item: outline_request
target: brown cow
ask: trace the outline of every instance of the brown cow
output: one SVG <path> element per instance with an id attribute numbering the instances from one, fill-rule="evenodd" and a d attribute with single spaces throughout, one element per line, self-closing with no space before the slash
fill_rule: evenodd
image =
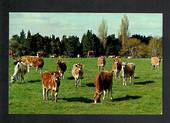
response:
<path id="1" fill-rule="evenodd" d="M 132 83 L 132 76 L 134 79 L 135 69 L 135 64 L 133 63 L 122 63 L 122 73 L 123 81 L 123 85 L 125 85 L 126 87 L 127 83 L 127 78 L 130 78 L 130 83 Z"/>
<path id="2" fill-rule="evenodd" d="M 118 61 L 115 61 L 112 65 L 112 72 L 114 73 L 115 79 L 120 78 L 120 72 L 122 68 L 122 62 Z"/>
<path id="3" fill-rule="evenodd" d="M 41 74 L 42 69 L 44 65 L 44 61 L 43 58 L 35 56 L 22 56 L 19 58 L 16 59 L 18 60 L 15 60 L 14 64 L 18 62 L 18 61 L 22 61 L 23 62 L 27 65 L 28 69 L 27 69 L 29 73 L 30 66 L 31 67 L 35 67 L 37 71 L 39 70 Z"/>
<path id="4" fill-rule="evenodd" d="M 55 101 L 57 101 L 57 97 L 59 89 L 60 83 L 60 78 L 62 75 L 62 73 L 60 71 L 56 72 L 52 72 L 46 71 L 44 72 L 43 72 L 41 76 L 42 82 L 43 96 L 43 100 L 48 100 L 48 91 L 51 90 L 51 93 L 52 97 L 55 97 Z"/>
<path id="5" fill-rule="evenodd" d="M 94 51 L 93 50 L 89 50 L 87 54 L 87 57 L 94 57 L 95 55 Z"/>
<path id="6" fill-rule="evenodd" d="M 106 91 L 108 91 L 108 95 L 110 92 L 111 96 L 111 100 L 112 98 L 112 83 L 113 83 L 112 81 L 113 77 L 113 73 L 108 71 L 104 71 L 97 73 L 96 78 L 94 82 L 95 87 L 94 98 L 94 103 L 100 102 L 100 98 L 103 93 L 103 101 L 105 98 Z"/>
<path id="7" fill-rule="evenodd" d="M 100 56 L 100 58 L 99 56 L 97 61 L 98 69 L 99 73 L 100 71 L 104 70 L 105 62 L 106 64 L 105 57 L 104 56 Z"/>
<path id="8" fill-rule="evenodd" d="M 67 68 L 66 63 L 62 60 L 58 60 L 57 63 L 57 71 L 61 71 L 62 75 L 63 80 L 64 78 L 64 72 L 65 72 Z"/>
<path id="9" fill-rule="evenodd" d="M 72 72 L 72 76 L 74 77 L 75 81 L 75 86 L 78 87 L 78 85 L 81 85 L 81 80 L 83 76 L 84 71 L 83 73 L 83 71 L 84 65 L 79 63 L 78 64 L 74 64 L 71 72 Z"/>
<path id="10" fill-rule="evenodd" d="M 161 61 L 159 57 L 151 57 L 151 62 L 153 70 L 155 68 L 159 68 L 160 64 L 160 60 Z"/>

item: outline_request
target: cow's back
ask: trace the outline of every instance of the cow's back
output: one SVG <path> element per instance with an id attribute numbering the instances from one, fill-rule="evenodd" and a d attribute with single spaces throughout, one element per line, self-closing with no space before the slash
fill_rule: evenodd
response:
<path id="1" fill-rule="evenodd" d="M 42 84 L 46 87 L 48 87 L 50 84 L 50 80 L 52 76 L 51 73 L 47 72 L 43 72 L 41 76 L 42 80 Z"/>
<path id="2" fill-rule="evenodd" d="M 100 90 L 107 89 L 111 86 L 113 77 L 113 73 L 112 72 L 104 71 L 105 72 L 101 72 L 96 75 L 95 83 L 93 84 L 97 87 L 96 88 Z"/>
<path id="3" fill-rule="evenodd" d="M 161 60 L 157 57 L 151 57 L 151 64 L 154 65 L 159 65 L 160 61 Z"/>

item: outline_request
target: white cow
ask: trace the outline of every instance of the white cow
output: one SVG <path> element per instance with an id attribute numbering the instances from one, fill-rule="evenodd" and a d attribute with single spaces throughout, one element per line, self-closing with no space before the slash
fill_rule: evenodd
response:
<path id="1" fill-rule="evenodd" d="M 10 80 L 11 83 L 15 82 L 15 81 L 20 79 L 22 83 L 23 79 L 24 81 L 24 76 L 27 72 L 27 65 L 26 64 L 22 62 L 18 62 L 15 66 L 14 71 L 14 73 L 11 77 L 11 82 Z"/>

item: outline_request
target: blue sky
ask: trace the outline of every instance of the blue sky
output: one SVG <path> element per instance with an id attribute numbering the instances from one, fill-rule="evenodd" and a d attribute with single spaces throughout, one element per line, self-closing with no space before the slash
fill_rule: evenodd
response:
<path id="1" fill-rule="evenodd" d="M 60 39 L 63 35 L 72 36 L 70 35 L 75 35 L 79 37 L 81 39 L 82 35 L 87 32 L 88 28 L 90 30 L 97 35 L 98 35 L 98 30 L 103 18 L 106 22 L 108 27 L 108 35 L 113 34 L 115 34 L 117 38 L 120 27 L 121 19 L 124 15 L 127 15 L 129 22 L 129 31 L 131 35 L 135 34 L 139 34 L 147 36 L 151 35 L 152 36 L 162 36 L 163 30 L 163 15 L 160 13 L 50 13 L 20 12 L 10 12 L 9 15 L 9 37 L 10 39 L 12 35 L 18 34 L 18 36 L 23 28 L 26 34 L 28 30 L 30 30 L 32 34 L 39 33 L 43 35 L 50 36 L 53 34 L 60 37 Z"/>

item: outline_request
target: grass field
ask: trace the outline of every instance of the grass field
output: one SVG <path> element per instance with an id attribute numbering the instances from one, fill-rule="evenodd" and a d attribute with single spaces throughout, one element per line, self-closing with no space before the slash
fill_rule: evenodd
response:
<path id="1" fill-rule="evenodd" d="M 97 66 L 96 64 L 97 58 L 65 58 L 63 59 L 67 64 L 67 70 L 65 73 L 65 79 L 60 81 L 61 83 L 59 91 L 58 102 L 53 102 L 50 100 L 46 101 L 42 100 L 42 89 L 41 85 L 40 74 L 35 71 L 35 69 L 31 69 L 30 73 L 26 74 L 24 83 L 17 82 L 9 86 L 9 114 L 161 114 L 163 109 L 162 104 L 162 61 L 160 68 L 156 70 L 151 70 L 150 59 L 125 59 L 122 61 L 128 61 L 132 62 L 136 64 L 136 72 L 134 81 L 134 85 L 122 86 L 122 80 L 113 80 L 113 100 L 107 99 L 98 104 L 93 104 L 93 100 L 94 89 L 93 82 L 97 72 Z M 74 80 L 71 76 L 71 68 L 74 63 L 82 63 L 85 65 L 84 72 L 84 77 L 82 80 L 82 86 L 77 88 L 74 85 Z M 45 64 L 43 70 L 49 70 L 54 71 L 56 68 L 55 61 L 58 59 L 48 58 L 44 58 Z M 13 60 L 9 58 L 9 74 L 12 75 L 14 70 Z M 111 65 L 113 61 L 108 58 L 106 62 L 105 70 L 111 70 Z"/>

